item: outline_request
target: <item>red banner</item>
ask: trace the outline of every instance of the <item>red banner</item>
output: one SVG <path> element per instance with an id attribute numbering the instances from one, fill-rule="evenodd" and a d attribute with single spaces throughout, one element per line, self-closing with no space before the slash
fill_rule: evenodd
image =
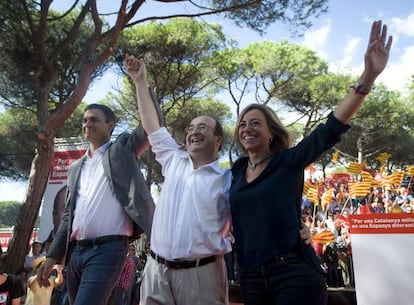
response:
<path id="1" fill-rule="evenodd" d="M 2 229 L 2 231 L 0 231 L 0 242 L 1 246 L 4 251 L 7 251 L 10 241 L 12 237 L 13 233 L 12 229 Z M 38 234 L 37 232 L 33 232 L 29 244 L 29 246 L 32 242 L 33 241 L 38 239 Z"/>
<path id="2" fill-rule="evenodd" d="M 414 213 L 396 213 L 394 214 L 370 214 L 354 215 L 350 216 L 351 223 L 350 230 L 351 234 L 381 234 L 404 233 L 414 233 Z"/>
<path id="3" fill-rule="evenodd" d="M 54 153 L 51 170 L 50 172 L 49 183 L 52 183 L 52 181 L 61 180 L 66 180 L 67 176 L 67 171 L 71 163 L 83 156 L 85 153 L 85 149 L 78 149 L 80 150 L 75 150 L 55 151 Z"/>
<path id="4" fill-rule="evenodd" d="M 80 143 L 79 145 L 73 145 L 66 143 L 64 143 L 55 147 L 48 183 L 43 198 L 39 230 L 39 238 L 42 242 L 49 238 L 53 235 L 52 230 L 56 230 L 56 226 L 60 223 L 60 218 L 63 214 L 66 188 L 67 172 L 70 165 L 84 155 L 86 150 L 86 146 Z M 56 214 L 52 213 L 56 208 Z"/>

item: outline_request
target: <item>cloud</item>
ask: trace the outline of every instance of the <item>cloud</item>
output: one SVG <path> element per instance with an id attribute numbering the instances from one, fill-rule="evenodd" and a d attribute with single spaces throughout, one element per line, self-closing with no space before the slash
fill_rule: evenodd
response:
<path id="1" fill-rule="evenodd" d="M 403 92 L 407 92 L 407 85 L 409 85 L 411 81 L 411 77 L 414 73 L 414 46 L 410 38 L 414 36 L 414 12 L 412 12 L 405 18 L 393 17 L 387 22 L 389 26 L 389 32 L 393 37 L 393 44 L 391 52 L 391 59 L 394 54 L 402 54 L 388 64 L 385 71 L 379 76 L 378 81 L 384 82 L 389 89 Z"/>
<path id="2" fill-rule="evenodd" d="M 325 24 L 320 27 L 315 29 L 314 31 L 310 30 L 305 33 L 304 38 L 302 45 L 306 46 L 308 48 L 317 52 L 320 57 L 324 59 L 328 59 L 328 55 L 327 54 L 324 50 L 327 40 L 328 36 L 331 31 L 331 22 L 332 21 L 328 20 Z"/>
<path id="3" fill-rule="evenodd" d="M 414 61 L 411 59 L 414 58 L 414 46 L 409 46 L 402 51 L 403 55 L 397 58 L 397 60 L 389 61 L 384 71 L 378 77 L 376 81 L 377 84 L 381 82 L 384 83 L 389 90 L 395 90 L 403 93 L 407 93 L 407 85 L 409 85 L 411 81 L 411 77 L 414 73 Z M 348 67 L 341 64 L 346 60 L 342 60 L 340 64 L 334 63 L 330 65 L 330 70 L 334 72 L 341 73 L 350 73 L 351 75 L 358 76 L 361 74 L 364 68 L 364 64 L 363 59 L 360 64 L 356 66 L 350 66 Z"/>
<path id="4" fill-rule="evenodd" d="M 379 76 L 378 80 L 385 83 L 389 89 L 394 90 L 398 90 L 404 92 L 407 86 L 411 81 L 411 77 L 414 73 L 414 60 L 413 62 L 414 54 L 414 46 L 410 46 L 405 48 L 402 55 L 397 62 L 393 62 L 388 65 L 385 71 Z"/>
<path id="5" fill-rule="evenodd" d="M 392 18 L 391 19 L 389 23 L 391 28 L 393 32 L 408 36 L 409 37 L 413 37 L 414 35 L 414 13 L 412 13 L 409 15 L 404 19 L 396 17 Z"/>
<path id="6" fill-rule="evenodd" d="M 330 62 L 329 65 L 329 70 L 332 72 L 345 74 L 358 75 L 362 72 L 363 68 L 363 55 L 359 54 L 364 46 L 361 45 L 362 39 L 361 37 L 353 36 L 349 36 L 346 41 L 344 50 L 343 55 L 339 60 Z M 359 66 L 353 66 L 357 62 Z M 356 58 L 360 58 L 361 59 L 356 61 Z"/>
<path id="7" fill-rule="evenodd" d="M 349 37 L 346 42 L 345 46 L 345 50 L 343 58 L 339 61 L 339 66 L 344 67 L 350 66 L 356 55 L 357 48 L 359 47 L 362 40 L 361 37 Z"/>

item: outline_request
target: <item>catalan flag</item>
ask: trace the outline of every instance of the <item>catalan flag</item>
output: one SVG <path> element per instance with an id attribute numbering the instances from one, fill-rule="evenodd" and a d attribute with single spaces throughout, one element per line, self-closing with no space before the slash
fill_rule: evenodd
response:
<path id="1" fill-rule="evenodd" d="M 370 192 L 371 188 L 371 183 L 367 182 L 355 182 L 353 183 L 349 182 L 348 185 L 349 193 L 351 197 L 363 197 L 367 196 Z"/>
<path id="2" fill-rule="evenodd" d="M 332 156 L 331 162 L 333 163 L 337 163 L 339 156 L 339 152 L 337 149 Z"/>
<path id="3" fill-rule="evenodd" d="M 318 189 L 315 187 L 311 187 L 313 188 L 309 188 L 307 193 L 306 195 L 309 201 L 313 203 L 314 205 L 318 205 L 319 203 L 318 193 Z"/>
<path id="4" fill-rule="evenodd" d="M 321 203 L 324 211 L 325 211 L 325 207 L 330 204 L 332 204 L 334 196 L 334 190 L 335 189 L 331 188 L 330 189 L 324 192 L 321 199 Z"/>
<path id="5" fill-rule="evenodd" d="M 308 179 L 304 182 L 303 193 L 305 195 L 307 195 L 309 189 L 311 188 L 315 188 L 315 185 Z"/>
<path id="6" fill-rule="evenodd" d="M 414 165 L 411 165 L 410 167 L 409 165 L 406 171 L 406 172 L 408 176 L 413 177 L 414 175 Z"/>
<path id="7" fill-rule="evenodd" d="M 362 170 L 362 168 L 361 164 L 360 164 L 356 162 L 350 162 L 350 164 L 348 166 L 348 172 L 351 174 L 360 174 Z"/>
<path id="8" fill-rule="evenodd" d="M 388 161 L 388 160 L 391 156 L 392 155 L 386 152 L 383 152 L 385 153 L 381 153 L 379 156 L 378 155 L 376 159 L 382 164 L 383 164 Z"/>
<path id="9" fill-rule="evenodd" d="M 312 241 L 316 243 L 319 243 L 324 244 L 324 243 L 328 244 L 335 241 L 335 237 L 334 233 L 329 230 L 325 230 L 321 232 L 312 237 Z"/>
<path id="10" fill-rule="evenodd" d="M 370 173 L 366 171 L 362 171 L 361 173 L 361 177 L 363 182 L 366 182 L 370 183 L 372 187 L 379 187 L 381 186 L 380 182 L 375 179 Z"/>
<path id="11" fill-rule="evenodd" d="M 395 171 L 390 175 L 386 177 L 386 181 L 387 180 L 391 183 L 397 186 L 400 186 L 404 176 L 404 171 Z"/>

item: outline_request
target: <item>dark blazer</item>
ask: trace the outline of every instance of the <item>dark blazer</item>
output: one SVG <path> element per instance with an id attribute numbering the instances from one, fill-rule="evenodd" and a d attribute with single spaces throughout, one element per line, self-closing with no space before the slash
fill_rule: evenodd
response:
<path id="1" fill-rule="evenodd" d="M 149 145 L 146 133 L 140 124 L 131 134 L 127 133 L 120 134 L 104 153 L 103 161 L 104 172 L 118 200 L 134 223 L 134 230 L 132 239 L 138 238 L 140 234 L 144 232 L 150 237 L 152 222 L 155 206 L 149 189 L 137 163 L 137 156 L 143 152 Z M 63 260 L 69 247 L 69 238 L 72 231 L 72 225 L 76 200 L 76 191 L 82 165 L 86 157 L 85 156 L 71 164 L 68 171 L 67 191 L 66 206 L 65 211 L 55 237 L 48 252 L 47 256 L 55 258 L 59 261 Z M 153 99 L 159 115 L 160 124 L 163 124 L 163 119 L 161 111 L 157 102 Z"/>

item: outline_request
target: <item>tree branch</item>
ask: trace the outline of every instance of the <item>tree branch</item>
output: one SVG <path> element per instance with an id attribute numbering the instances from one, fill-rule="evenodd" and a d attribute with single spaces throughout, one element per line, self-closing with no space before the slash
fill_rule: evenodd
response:
<path id="1" fill-rule="evenodd" d="M 212 9 L 211 11 L 207 12 L 198 13 L 192 14 L 177 14 L 165 16 L 156 16 L 140 19 L 124 26 L 127 27 L 131 27 L 137 24 L 142 23 L 147 21 L 158 20 L 165 20 L 175 18 L 184 17 L 191 18 L 204 16 L 218 14 L 230 11 L 242 9 L 247 7 L 252 6 L 261 2 L 261 0 L 257 0 L 246 3 L 232 6 L 219 9 Z"/>

